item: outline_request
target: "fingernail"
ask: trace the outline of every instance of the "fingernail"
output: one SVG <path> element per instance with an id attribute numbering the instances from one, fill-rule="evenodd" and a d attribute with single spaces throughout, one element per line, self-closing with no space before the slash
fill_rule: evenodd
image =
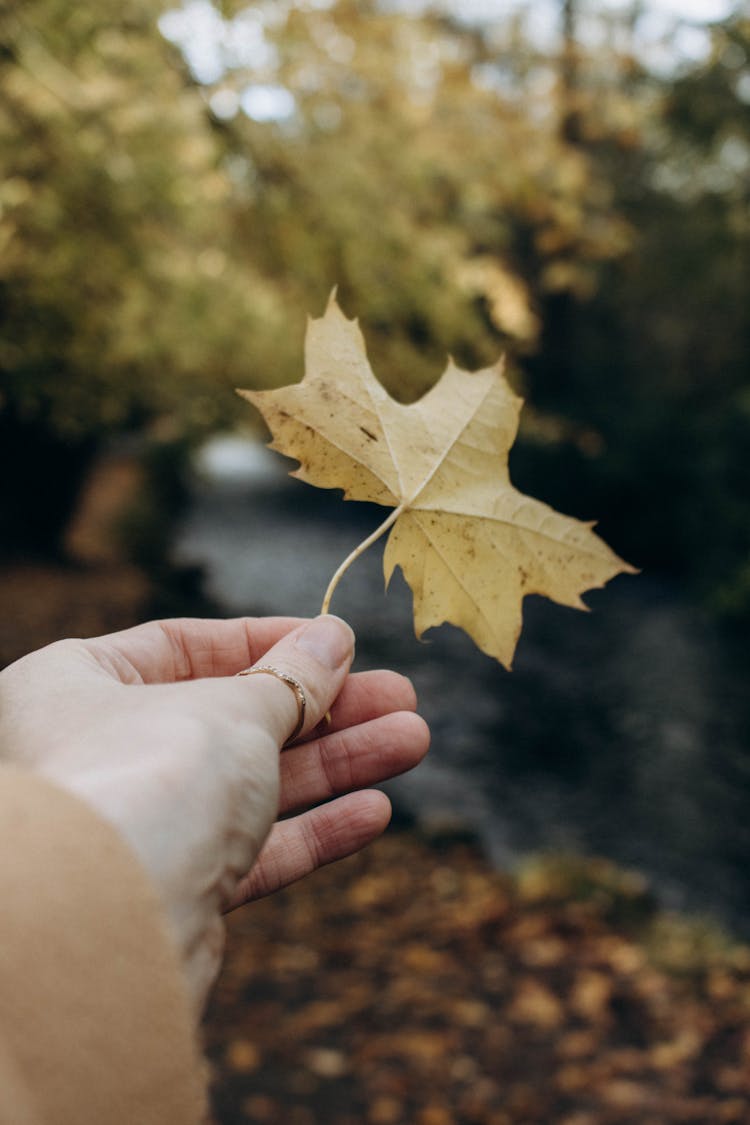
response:
<path id="1" fill-rule="evenodd" d="M 354 647 L 354 636 L 349 626 L 338 617 L 327 615 L 316 618 L 302 630 L 296 640 L 297 647 L 310 654 L 321 664 L 334 671 L 350 658 Z"/>

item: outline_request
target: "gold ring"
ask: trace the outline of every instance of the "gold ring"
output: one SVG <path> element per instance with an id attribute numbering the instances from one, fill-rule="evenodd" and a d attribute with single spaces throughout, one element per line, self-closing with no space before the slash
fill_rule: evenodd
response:
<path id="1" fill-rule="evenodd" d="M 273 666 L 267 665 L 261 665 L 242 670 L 235 675 L 244 676 L 263 673 L 272 675 L 292 689 L 296 698 L 298 709 L 298 718 L 294 729 L 287 739 L 284 745 L 291 743 L 299 734 L 304 727 L 307 701 L 303 686 L 295 677 Z"/>

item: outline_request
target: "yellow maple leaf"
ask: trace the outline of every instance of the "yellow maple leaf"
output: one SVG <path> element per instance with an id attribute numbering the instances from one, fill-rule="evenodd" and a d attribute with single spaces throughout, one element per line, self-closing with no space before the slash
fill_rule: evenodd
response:
<path id="1" fill-rule="evenodd" d="M 377 380 L 369 364 L 358 323 L 345 317 L 333 294 L 323 317 L 309 321 L 305 347 L 305 375 L 300 383 L 272 391 L 239 391 L 260 410 L 274 437 L 270 447 L 300 462 L 292 475 L 320 487 L 343 489 L 345 498 L 377 503 L 393 509 L 385 521 L 346 559 L 332 579 L 323 604 L 324 613 L 341 574 L 365 548 L 392 527 L 383 557 L 386 585 L 399 565 L 414 595 L 414 622 L 418 638 L 429 628 L 447 621 L 467 631 L 481 649 L 510 668 L 522 622 L 522 601 L 526 594 L 541 594 L 561 604 L 586 610 L 580 595 L 623 571 L 634 572 L 592 531 L 593 525 L 559 514 L 546 505 L 517 491 L 509 480 L 508 453 L 516 437 L 522 400 L 512 391 L 502 373 L 502 363 L 470 374 L 450 363 L 437 384 L 418 401 L 406 406 L 395 401 Z"/>

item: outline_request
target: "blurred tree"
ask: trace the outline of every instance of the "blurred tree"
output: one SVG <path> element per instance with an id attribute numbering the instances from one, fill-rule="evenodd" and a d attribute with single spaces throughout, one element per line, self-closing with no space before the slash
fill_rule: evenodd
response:
<path id="1" fill-rule="evenodd" d="M 241 359 L 239 341 L 254 340 L 272 362 L 272 329 L 281 323 L 272 292 L 247 263 L 231 260 L 225 213 L 233 188 L 223 168 L 201 95 L 176 52 L 157 31 L 158 6 L 147 0 L 109 0 L 71 5 L 54 0 L 27 0 L 0 6 L 0 472 L 4 494 L 0 512 L 0 539 L 51 547 L 70 506 L 80 472 L 100 435 L 153 417 L 170 418 L 180 430 L 197 431 L 216 425 L 233 407 L 230 391 L 254 357 L 251 344 Z"/>
<path id="2" fill-rule="evenodd" d="M 518 357 L 536 347 L 540 326 L 526 276 L 524 238 L 535 239 L 537 272 L 555 289 L 590 288 L 597 263 L 623 252 L 629 231 L 611 208 L 607 186 L 587 158 L 560 136 L 539 63 L 526 43 L 498 60 L 496 43 L 455 21 L 429 13 L 418 19 L 369 3 L 341 0 L 325 7 L 278 5 L 264 29 L 272 49 L 263 68 L 229 58 L 209 97 L 223 119 L 227 150 L 240 159 L 235 166 L 247 196 L 236 210 L 237 235 L 251 259 L 285 280 L 293 306 L 319 307 L 322 295 L 338 282 L 343 300 L 366 321 L 375 364 L 390 388 L 407 399 L 421 393 L 436 377 L 449 350 L 470 367 L 493 361 L 503 348 Z M 277 120 L 253 120 L 254 93 L 272 88 L 292 96 Z M 508 74 L 526 63 L 527 75 Z"/>
<path id="3" fill-rule="evenodd" d="M 526 451 L 527 466 L 556 505 L 601 512 L 603 530 L 634 562 L 683 574 L 717 606 L 734 614 L 750 615 L 750 412 L 750 126 L 747 109 L 750 87 L 748 20 L 735 18 L 712 29 L 712 51 L 707 63 L 684 70 L 682 77 L 658 78 L 627 56 L 601 80 L 589 61 L 579 143 L 612 191 L 612 204 L 632 231 L 629 251 L 600 270 L 598 287 L 586 301 L 548 294 L 540 304 L 544 330 L 539 351 L 525 364 L 535 405 L 597 436 L 589 446 L 571 443 Z"/>
<path id="4" fill-rule="evenodd" d="M 750 617 L 750 171 L 750 19 L 746 13 L 714 28 L 711 55 L 705 65 L 692 70 L 666 90 L 664 122 L 670 141 L 661 148 L 650 211 L 645 198 L 640 206 L 648 255 L 656 261 L 643 297 L 644 317 L 653 331 L 658 356 L 662 361 L 672 415 L 681 419 L 687 447 L 683 464 L 675 466 L 687 485 L 680 494 L 681 544 L 691 561 L 690 567 L 718 608 Z M 647 308 L 661 276 L 664 285 L 657 307 Z M 663 247 L 671 246 L 671 273 L 664 277 Z"/>

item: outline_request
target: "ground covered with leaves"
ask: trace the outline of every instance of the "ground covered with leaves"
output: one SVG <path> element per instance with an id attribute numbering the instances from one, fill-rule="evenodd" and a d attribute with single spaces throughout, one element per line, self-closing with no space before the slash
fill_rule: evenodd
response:
<path id="1" fill-rule="evenodd" d="M 473 847 L 461 842 L 436 846 L 411 833 L 393 832 L 364 854 L 319 873 L 298 886 L 235 914 L 229 924 L 228 958 L 206 1024 L 206 1041 L 215 1072 L 215 1121 L 304 1125 L 604 1125 L 750 1122 L 750 952 L 723 943 L 714 933 L 659 914 L 640 880 L 599 862 L 542 862 L 515 879 L 492 871 Z"/>

